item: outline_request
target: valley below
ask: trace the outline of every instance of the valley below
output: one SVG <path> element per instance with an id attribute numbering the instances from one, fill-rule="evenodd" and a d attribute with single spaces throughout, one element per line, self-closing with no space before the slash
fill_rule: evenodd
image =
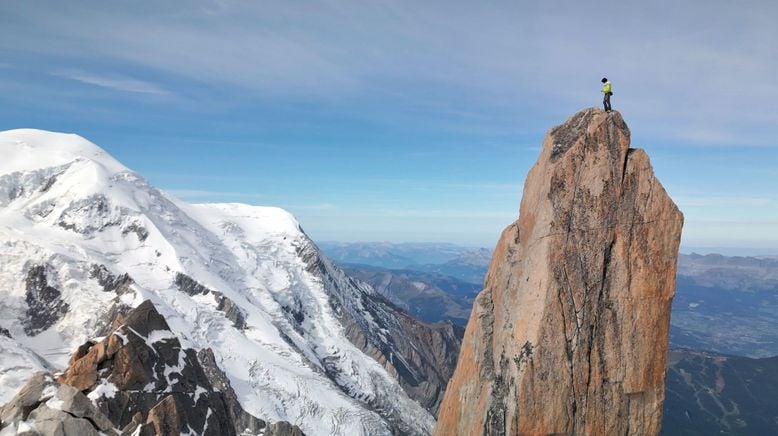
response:
<path id="1" fill-rule="evenodd" d="M 725 434 L 760 435 L 778 433 L 778 259 L 771 257 L 731 257 L 718 255 L 681 254 L 671 318 L 670 345 L 666 385 L 665 412 L 662 435 L 696 435 Z M 337 262 L 344 262 L 350 274 L 365 281 L 400 307 L 429 322 L 448 322 L 465 325 L 467 318 L 460 315 L 470 311 L 474 294 L 462 293 L 462 289 L 480 290 L 482 283 L 465 281 L 471 288 L 459 284 L 461 277 L 484 277 L 490 257 L 482 254 L 485 249 L 456 246 L 447 246 L 448 256 L 442 255 L 433 243 L 427 248 L 436 254 L 428 256 L 440 262 L 437 266 L 439 270 L 460 271 L 455 278 L 428 274 L 436 266 L 423 261 L 425 244 L 413 244 L 412 249 L 398 244 L 398 253 L 412 251 L 416 260 L 405 264 L 397 264 L 398 255 L 389 243 L 381 244 L 382 257 L 374 256 L 369 243 L 360 243 L 359 258 L 347 243 L 340 243 L 340 250 L 326 252 Z M 343 252 L 351 252 L 351 258 L 339 258 Z M 393 258 L 395 263 L 383 263 L 381 258 Z M 444 284 L 456 281 L 454 290 Z"/>

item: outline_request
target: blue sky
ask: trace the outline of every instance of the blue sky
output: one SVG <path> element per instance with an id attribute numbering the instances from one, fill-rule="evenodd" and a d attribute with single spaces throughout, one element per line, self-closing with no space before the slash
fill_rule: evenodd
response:
<path id="1" fill-rule="evenodd" d="M 501 229 L 517 216 L 524 175 L 535 161 L 544 132 L 581 108 L 600 105 L 599 79 L 606 74 L 614 85 L 613 104 L 631 126 L 633 146 L 647 149 L 660 179 L 686 215 L 683 245 L 699 247 L 746 247 L 778 253 L 778 1 L 596 2 L 333 1 L 191 2 L 0 2 L 0 129 L 27 127 L 78 133 L 97 143 L 159 187 L 192 202 L 234 201 L 284 207 L 295 213 L 308 233 L 318 240 L 444 241 L 492 247 Z"/>

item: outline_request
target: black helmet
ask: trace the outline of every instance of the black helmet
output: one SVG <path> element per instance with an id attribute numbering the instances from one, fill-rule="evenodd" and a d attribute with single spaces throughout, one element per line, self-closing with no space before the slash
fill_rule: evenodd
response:
<path id="1" fill-rule="evenodd" d="M 604 83 L 605 83 L 609 80 L 608 79 L 604 77 L 605 78 L 602 78 L 601 82 Z"/>

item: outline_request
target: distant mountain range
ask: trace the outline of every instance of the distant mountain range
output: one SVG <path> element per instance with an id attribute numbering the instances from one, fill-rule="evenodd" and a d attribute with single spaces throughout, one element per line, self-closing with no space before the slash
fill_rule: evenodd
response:
<path id="1" fill-rule="evenodd" d="M 480 287 L 483 283 L 485 274 L 491 258 L 491 251 L 483 248 L 465 251 L 457 257 L 440 264 L 426 264 L 415 266 L 410 266 L 409 269 L 418 269 L 422 271 L 451 276 L 460 280 L 476 284 Z"/>
<path id="2" fill-rule="evenodd" d="M 679 262 L 677 291 L 673 305 L 671 343 L 677 346 L 751 357 L 768 357 L 778 355 L 778 260 L 774 259 L 751 257 L 728 257 L 717 255 L 692 255 L 682 255 Z"/>
<path id="3" fill-rule="evenodd" d="M 671 350 L 668 362 L 665 411 L 662 436 L 727 434 L 756 435 L 778 434 L 778 259 L 769 256 L 737 257 L 692 254 L 679 256 L 678 279 L 671 321 Z M 345 268 L 350 275 L 369 284 L 385 297 L 415 316 L 428 321 L 448 320 L 461 325 L 466 323 L 474 293 L 478 293 L 491 256 L 489 250 L 454 246 L 447 244 L 361 244 L 322 244 L 327 254 L 339 263 L 346 263 Z M 357 260 L 362 264 L 354 264 L 343 260 Z"/>
<path id="4" fill-rule="evenodd" d="M 447 275 L 466 282 L 482 285 L 485 273 L 491 257 L 491 250 L 484 248 L 465 247 L 446 243 L 406 243 L 372 242 L 356 243 L 322 242 L 317 245 L 331 258 L 338 263 L 344 265 L 349 264 L 366 265 L 390 269 L 409 270 Z"/>
<path id="5" fill-rule="evenodd" d="M 316 243 L 327 255 L 337 262 L 342 263 L 350 263 L 377 266 L 388 268 L 405 268 L 412 265 L 441 264 L 462 256 L 467 253 L 481 250 L 477 248 L 470 248 L 448 243 L 402 243 L 380 242 L 364 242 L 347 243 L 327 241 Z"/>
<path id="6" fill-rule="evenodd" d="M 462 327 L 466 325 L 474 298 L 481 289 L 480 285 L 466 282 L 450 276 L 434 273 L 402 269 L 388 269 L 375 266 L 366 265 L 344 264 L 343 266 L 346 273 L 353 277 L 369 284 L 378 292 L 413 316 L 424 321 L 433 322 L 448 320 Z"/>
<path id="7" fill-rule="evenodd" d="M 461 326 L 466 325 L 475 295 L 481 290 L 484 278 L 491 256 L 491 250 L 484 248 L 464 247 L 452 244 L 430 243 L 405 243 L 395 244 L 387 242 L 371 243 L 345 243 L 326 242 L 318 244 L 329 257 L 345 268 L 348 274 L 369 284 L 381 294 L 414 316 L 425 321 L 434 322 L 447 320 Z"/>
<path id="8" fill-rule="evenodd" d="M 778 260 L 768 256 L 746 257 L 690 254 L 679 256 L 677 289 L 673 305 L 671 324 L 671 345 L 748 357 L 778 356 Z M 385 243 L 321 243 L 326 254 L 339 264 L 348 264 L 350 273 L 369 283 L 395 303 L 427 321 L 450 320 L 461 325 L 465 321 L 454 313 L 469 313 L 472 299 L 463 299 L 448 287 L 439 285 L 445 275 L 469 283 L 480 290 L 491 255 L 489 249 L 464 247 L 451 244 L 395 244 Z M 414 293 L 411 282 L 422 288 L 424 292 Z M 384 283 L 389 272 L 393 273 L 393 280 Z M 376 274 L 376 267 L 383 268 L 383 275 Z M 450 300 L 441 295 L 439 291 L 449 294 Z"/>

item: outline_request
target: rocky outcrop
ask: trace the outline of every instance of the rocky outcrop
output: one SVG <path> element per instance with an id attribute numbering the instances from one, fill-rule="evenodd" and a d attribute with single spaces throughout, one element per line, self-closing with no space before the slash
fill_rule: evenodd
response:
<path id="1" fill-rule="evenodd" d="M 495 249 L 483 290 L 477 298 L 466 332 L 455 374 L 450 381 L 440 412 L 435 435 L 629 434 L 648 435 L 659 433 L 662 416 L 670 308 L 674 292 L 677 256 L 683 217 L 654 175 L 645 151 L 629 148 L 630 132 L 619 113 L 587 108 L 550 131 L 544 141 L 539 158 L 526 179 L 518 220 L 505 229 Z"/>
<path id="2" fill-rule="evenodd" d="M 216 366 L 211 353 L 209 373 L 218 371 L 223 378 L 216 389 L 200 363 L 194 350 L 184 348 L 150 301 L 146 301 L 125 316 L 120 315 L 114 320 L 110 334 L 102 340 L 86 342 L 71 357 L 67 370 L 57 377 L 49 373 L 37 373 L 7 405 L 0 409 L 1 427 L 20 432 L 29 431 L 33 434 L 85 435 L 110 434 L 167 435 L 189 434 L 208 435 L 264 434 L 278 436 L 294 436 L 302 434 L 297 427 L 283 423 L 272 428 L 263 421 L 245 412 L 237 401 L 228 381 Z"/>
<path id="3" fill-rule="evenodd" d="M 399 310 L 395 315 L 397 322 L 391 324 L 384 344 L 371 342 L 370 338 L 355 320 L 346 320 L 346 334 L 350 341 L 383 366 L 391 374 L 396 377 L 409 396 L 417 401 L 434 414 L 438 409 L 448 380 L 451 376 L 456 365 L 456 357 L 460 345 L 461 327 L 448 323 L 439 323 L 432 325 L 422 323 Z"/>
<path id="4" fill-rule="evenodd" d="M 212 295 L 217 305 L 217 310 L 221 311 L 233 324 L 236 329 L 243 330 L 246 328 L 245 316 L 242 310 L 230 299 L 218 291 L 212 290 L 206 287 L 185 274 L 177 273 L 174 280 L 175 284 L 181 291 L 193 296 L 196 295 Z"/>
<path id="5" fill-rule="evenodd" d="M 0 425 L 3 434 L 48 435 L 79 435 L 88 436 L 102 434 L 116 434 L 110 420 L 80 391 L 70 386 L 57 383 L 50 373 L 38 372 L 32 376 L 28 382 L 12 400 L 0 409 Z"/>
<path id="6" fill-rule="evenodd" d="M 90 278 L 97 280 L 104 292 L 114 292 L 119 296 L 126 294 L 131 292 L 131 287 L 135 282 L 127 273 L 116 275 L 112 274 L 105 265 L 93 264 L 90 271 Z"/>
<path id="7" fill-rule="evenodd" d="M 25 286 L 26 290 L 25 299 L 28 307 L 24 321 L 24 330 L 28 335 L 33 336 L 50 327 L 65 315 L 70 307 L 62 300 L 60 291 L 49 284 L 46 273 L 46 269 L 44 265 L 33 265 L 28 271 L 25 281 Z"/>
<path id="8" fill-rule="evenodd" d="M 276 433 L 268 433 L 266 427 L 268 423 L 248 413 L 242 408 L 226 374 L 221 370 L 217 364 L 215 355 L 211 349 L 207 348 L 199 351 L 197 355 L 199 361 L 207 378 L 215 390 L 221 392 L 232 420 L 235 424 L 236 429 L 253 434 L 258 434 L 261 430 L 265 429 L 266 434 L 270 436 Z"/>
<path id="9" fill-rule="evenodd" d="M 105 194 L 96 194 L 86 198 L 72 202 L 69 206 L 62 211 L 56 224 L 60 227 L 78 234 L 86 238 L 92 238 L 98 233 L 109 227 L 115 227 L 120 225 L 122 220 L 121 217 L 130 214 L 115 204 Z"/>
<path id="10" fill-rule="evenodd" d="M 330 304 L 339 315 L 344 326 L 347 338 L 363 352 L 378 362 L 393 376 L 397 379 L 405 392 L 434 415 L 437 413 L 446 385 L 454 370 L 460 344 L 461 328 L 448 323 L 428 324 L 414 319 L 366 284 L 355 280 L 321 254 L 312 241 L 308 240 L 306 244 L 300 246 L 297 251 L 307 266 L 307 271 L 321 278 L 323 286 L 330 296 Z M 408 435 L 411 430 L 405 427 L 401 418 L 393 415 L 393 406 L 368 398 L 370 405 L 385 416 L 390 423 L 397 426 L 393 431 Z M 338 379 L 338 374 L 330 373 L 331 378 Z M 334 371 L 333 367 L 324 367 L 328 371 Z"/>

